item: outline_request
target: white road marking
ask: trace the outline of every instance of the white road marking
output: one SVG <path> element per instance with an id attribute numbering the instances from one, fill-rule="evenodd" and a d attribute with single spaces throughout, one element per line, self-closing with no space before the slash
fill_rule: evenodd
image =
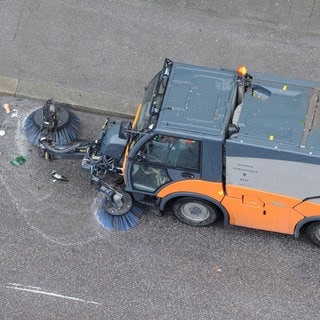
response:
<path id="1" fill-rule="evenodd" d="M 88 303 L 89 304 L 102 305 L 102 303 L 91 301 L 86 300 L 70 296 L 67 296 L 51 292 L 49 292 L 43 291 L 43 289 L 39 287 L 29 286 L 25 286 L 20 284 L 14 283 L 9 283 L 9 285 L 4 288 L 17 290 L 21 291 L 34 293 L 46 295 L 50 296 L 55 297 L 72 300 L 80 302 Z"/>
<path id="2" fill-rule="evenodd" d="M 33 286 L 25 286 L 20 284 L 14 283 L 9 283 L 10 285 L 20 287 L 24 287 L 34 289 L 42 290 L 42 288 Z"/>

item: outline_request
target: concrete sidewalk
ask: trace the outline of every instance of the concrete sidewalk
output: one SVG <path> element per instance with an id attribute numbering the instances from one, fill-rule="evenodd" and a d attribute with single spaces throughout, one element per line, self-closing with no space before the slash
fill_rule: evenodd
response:
<path id="1" fill-rule="evenodd" d="M 0 76 L 0 94 L 19 97 L 30 98 L 36 100 L 46 100 L 50 98 L 53 98 L 55 102 L 72 106 L 80 110 L 90 109 L 90 111 L 97 113 L 107 113 L 114 116 L 123 116 L 127 115 L 132 116 L 134 115 L 132 107 L 129 103 L 128 100 L 117 97 L 108 96 L 99 92 L 92 92 L 81 90 L 77 90 L 46 83 L 26 80 L 22 80 Z"/>

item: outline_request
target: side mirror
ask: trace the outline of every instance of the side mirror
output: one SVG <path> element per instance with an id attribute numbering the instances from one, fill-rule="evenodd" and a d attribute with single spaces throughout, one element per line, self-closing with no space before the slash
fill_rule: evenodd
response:
<path id="1" fill-rule="evenodd" d="M 120 137 L 118 138 L 127 140 L 131 131 L 132 125 L 130 121 L 124 120 L 120 123 L 119 136 Z"/>

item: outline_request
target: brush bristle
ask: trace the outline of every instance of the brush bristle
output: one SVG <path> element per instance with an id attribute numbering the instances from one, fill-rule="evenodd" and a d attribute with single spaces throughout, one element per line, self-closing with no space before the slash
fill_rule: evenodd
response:
<path id="1" fill-rule="evenodd" d="M 29 142 L 30 142 L 33 144 L 37 144 L 40 138 L 41 134 L 41 128 L 35 123 L 34 123 L 33 119 L 36 112 L 37 111 L 34 111 L 27 117 L 24 123 L 24 132 Z"/>
<path id="2" fill-rule="evenodd" d="M 78 138 L 77 137 L 79 133 L 80 124 L 80 120 L 74 113 L 70 113 L 70 120 L 68 124 L 64 127 L 60 129 L 59 129 L 55 132 L 54 139 L 57 145 L 66 145 Z"/>
<path id="3" fill-rule="evenodd" d="M 142 216 L 143 212 L 142 208 L 138 207 L 135 205 L 132 206 L 129 211 L 122 215 L 113 215 L 107 211 L 104 205 L 107 200 L 106 198 L 103 198 L 100 203 L 99 207 L 96 213 L 99 223 L 104 227 L 109 230 L 126 231 L 134 227 L 139 223 L 139 219 Z"/>
<path id="4" fill-rule="evenodd" d="M 56 145 L 61 146 L 66 145 L 76 139 L 79 133 L 80 129 L 80 120 L 77 115 L 67 110 L 69 117 L 63 126 L 57 128 L 52 134 L 51 138 L 55 141 Z M 37 121 L 40 116 L 36 113 L 42 112 L 42 108 L 32 112 L 26 119 L 24 123 L 24 131 L 27 138 L 30 143 L 37 145 L 39 140 L 42 136 L 42 124 Z"/>

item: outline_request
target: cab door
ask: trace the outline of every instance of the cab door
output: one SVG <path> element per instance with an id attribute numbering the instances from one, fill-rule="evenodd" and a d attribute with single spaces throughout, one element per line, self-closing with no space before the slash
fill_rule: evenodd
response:
<path id="1" fill-rule="evenodd" d="M 179 137 L 156 134 L 149 138 L 147 137 L 141 138 L 137 144 L 130 152 L 127 161 L 127 167 L 125 172 L 127 189 L 129 191 L 154 195 L 161 187 L 174 181 L 189 179 L 200 179 L 200 159 L 201 145 L 199 141 L 186 139 Z"/>

